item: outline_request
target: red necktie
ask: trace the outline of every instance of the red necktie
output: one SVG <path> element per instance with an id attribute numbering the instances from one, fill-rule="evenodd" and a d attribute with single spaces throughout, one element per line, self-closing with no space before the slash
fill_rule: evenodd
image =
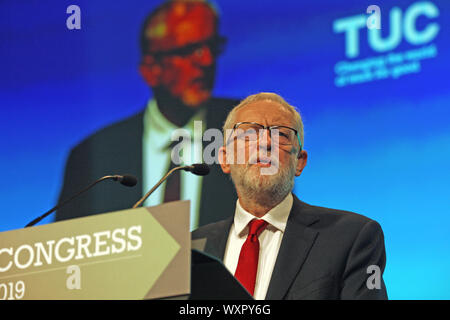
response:
<path id="1" fill-rule="evenodd" d="M 258 237 L 267 225 L 266 221 L 258 219 L 253 219 L 249 224 L 249 231 L 248 236 L 241 249 L 237 268 L 235 273 L 235 277 L 247 290 L 253 297 L 254 291 L 257 272 L 259 255 L 259 251 L 260 247 Z"/>

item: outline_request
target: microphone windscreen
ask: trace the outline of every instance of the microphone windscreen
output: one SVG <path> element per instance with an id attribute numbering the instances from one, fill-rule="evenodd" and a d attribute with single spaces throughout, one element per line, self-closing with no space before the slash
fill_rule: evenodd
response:
<path id="1" fill-rule="evenodd" d="M 129 175 L 123 175 L 120 181 L 121 184 L 126 186 L 131 187 L 135 186 L 137 183 L 137 178 L 135 176 Z"/>
<path id="2" fill-rule="evenodd" d="M 210 170 L 209 166 L 207 164 L 201 163 L 203 164 L 193 164 L 193 169 L 189 170 L 193 173 L 197 175 L 203 176 L 209 174 Z"/>

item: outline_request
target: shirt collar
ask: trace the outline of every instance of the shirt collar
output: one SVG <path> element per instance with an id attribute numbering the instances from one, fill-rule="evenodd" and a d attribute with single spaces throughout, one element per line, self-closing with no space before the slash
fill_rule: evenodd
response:
<path id="1" fill-rule="evenodd" d="M 289 215 L 293 204 L 293 197 L 290 192 L 280 203 L 269 211 L 263 216 L 260 218 L 262 219 L 272 226 L 284 233 Z M 242 236 L 247 234 L 246 229 L 250 221 L 256 217 L 241 207 L 240 203 L 238 198 L 236 205 L 234 220 L 234 225 L 235 231 L 238 236 Z"/>
<path id="2" fill-rule="evenodd" d="M 160 133 L 164 133 L 166 134 L 178 128 L 178 127 L 173 124 L 168 120 L 166 118 L 160 111 L 158 107 L 155 99 L 150 99 L 147 106 L 144 117 L 144 123 L 149 125 L 145 127 L 151 128 L 152 132 L 154 130 Z"/>

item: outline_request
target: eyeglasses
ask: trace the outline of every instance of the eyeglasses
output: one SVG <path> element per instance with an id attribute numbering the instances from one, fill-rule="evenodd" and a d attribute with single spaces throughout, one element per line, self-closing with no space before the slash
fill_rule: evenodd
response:
<path id="1" fill-rule="evenodd" d="M 248 141 L 256 141 L 261 135 L 263 133 L 262 130 L 268 130 L 271 138 L 272 136 L 272 130 L 276 130 L 278 133 L 278 143 L 281 145 L 294 145 L 297 136 L 300 149 L 302 151 L 302 144 L 299 137 L 298 132 L 296 129 L 290 127 L 278 125 L 269 126 L 265 126 L 258 123 L 252 122 L 239 122 L 234 125 L 230 137 L 234 132 L 238 132 L 236 138 L 242 140 L 248 139 Z"/>
<path id="2" fill-rule="evenodd" d="M 225 37 L 219 36 L 216 36 L 204 41 L 190 44 L 182 47 L 164 51 L 151 52 L 147 53 L 151 55 L 156 59 L 160 59 L 164 57 L 179 56 L 184 57 L 189 56 L 195 53 L 201 54 L 203 49 L 205 46 L 210 49 L 213 56 L 217 56 L 223 53 L 227 40 Z"/>

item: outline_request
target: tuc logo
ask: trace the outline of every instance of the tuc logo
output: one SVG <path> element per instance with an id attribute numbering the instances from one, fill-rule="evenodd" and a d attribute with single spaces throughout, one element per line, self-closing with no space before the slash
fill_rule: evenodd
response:
<path id="1" fill-rule="evenodd" d="M 389 35 L 383 38 L 381 32 L 382 28 L 369 28 L 369 19 L 373 20 L 373 16 L 368 17 L 364 14 L 357 15 L 341 18 L 334 21 L 333 26 L 334 33 L 345 33 L 345 54 L 347 58 L 355 58 L 359 56 L 360 50 L 360 30 L 367 27 L 367 40 L 370 48 L 377 52 L 384 52 L 396 49 L 402 41 L 402 39 L 413 45 L 422 45 L 431 42 L 437 35 L 440 29 L 439 24 L 432 20 L 439 16 L 439 10 L 437 6 L 430 1 L 420 1 L 412 4 L 403 11 L 398 7 L 391 8 L 389 12 Z M 418 27 L 418 19 L 426 21 L 426 25 Z M 377 12 L 379 18 L 383 12 Z"/>

